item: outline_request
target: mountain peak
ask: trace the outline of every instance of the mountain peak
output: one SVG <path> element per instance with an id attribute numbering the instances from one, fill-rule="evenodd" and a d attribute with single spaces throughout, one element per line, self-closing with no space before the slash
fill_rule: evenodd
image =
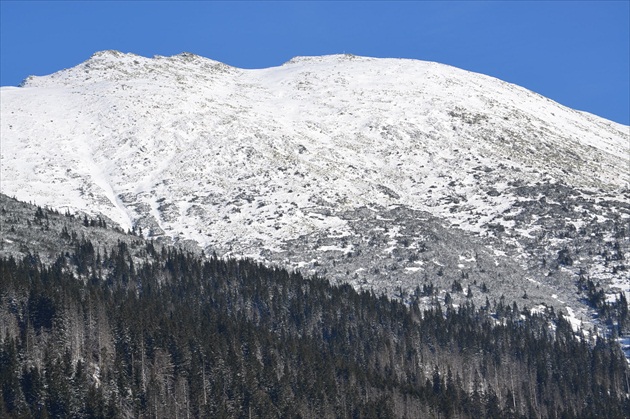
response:
<path id="1" fill-rule="evenodd" d="M 195 54 L 188 52 L 183 52 L 170 56 L 166 56 L 156 55 L 151 58 L 144 57 L 133 53 L 126 53 L 115 50 L 102 50 L 94 53 L 87 61 L 112 60 L 140 59 L 145 60 L 159 60 L 164 59 L 186 61 L 210 60 Z"/>
<path id="2" fill-rule="evenodd" d="M 102 50 L 104 51 L 99 51 L 91 55 L 89 59 L 78 66 L 96 68 L 103 65 L 105 69 L 109 69 L 111 65 L 125 65 L 145 59 L 144 57 L 133 53 L 126 53 L 115 50 Z"/>
<path id="3" fill-rule="evenodd" d="M 311 273 L 326 270 L 330 279 L 390 291 L 397 286 L 412 290 L 427 277 L 446 284 L 470 278 L 470 284 L 495 281 L 497 293 L 525 289 L 529 303 L 561 304 L 550 296 L 579 304 L 579 297 L 556 290 L 556 284 L 577 282 L 568 266 L 583 267 L 603 281 L 621 281 L 623 270 L 604 265 L 604 255 L 614 253 L 615 239 L 630 216 L 630 197 L 622 192 L 630 175 L 628 127 L 564 107 L 529 90 L 482 75 L 424 61 L 359 57 L 348 54 L 294 58 L 280 67 L 245 71 L 189 53 L 152 58 L 104 50 L 78 66 L 29 81 L 29 89 L 3 89 L 1 129 L 3 159 L 0 167 L 3 193 L 57 208 L 101 213 L 127 228 L 140 227 L 146 235 L 193 241 L 222 255 L 247 256 Z M 594 248 L 589 237 L 611 237 L 601 248 Z M 627 265 L 628 251 L 615 258 Z"/>
<path id="4" fill-rule="evenodd" d="M 187 52 L 183 52 L 172 56 L 171 58 L 178 59 L 184 61 L 190 62 L 191 61 L 195 61 L 204 60 L 213 61 L 193 53 Z"/>
<path id="5" fill-rule="evenodd" d="M 136 56 L 136 54 L 130 53 L 124 53 L 120 51 L 116 50 L 101 50 L 103 51 L 98 51 L 93 54 L 90 58 L 91 59 L 113 58 L 119 58 L 130 55 L 132 56 Z"/>
<path id="6" fill-rule="evenodd" d="M 210 74 L 233 71 L 234 68 L 220 62 L 202 57 L 188 52 L 184 52 L 171 56 L 164 56 L 156 55 L 150 58 L 132 53 L 126 53 L 115 50 L 103 50 L 95 53 L 88 59 L 75 67 L 59 71 L 48 76 L 30 76 L 21 83 L 20 87 L 66 86 L 76 84 L 92 84 L 104 81 L 116 82 L 129 81 L 155 80 L 159 78 L 183 80 L 206 76 Z"/>

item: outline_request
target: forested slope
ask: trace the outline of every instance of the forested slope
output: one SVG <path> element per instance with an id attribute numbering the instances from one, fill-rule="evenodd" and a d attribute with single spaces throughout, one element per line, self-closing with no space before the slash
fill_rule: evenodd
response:
<path id="1" fill-rule="evenodd" d="M 7 219 L 32 233 L 22 247 L 25 257 L 4 253 L 0 261 L 0 417 L 163 417 L 474 417 L 625 417 L 630 410 L 627 362 L 615 342 L 603 339 L 592 342 L 576 337 L 569 323 L 551 310 L 537 315 L 501 301 L 491 301 L 483 308 L 468 304 L 422 310 L 413 302 L 409 305 L 367 292 L 358 293 L 350 285 L 332 286 L 323 278 L 309 278 L 249 261 L 200 256 L 117 232 L 120 237 L 114 244 L 96 237 L 113 237 L 105 225 L 34 208 L 11 218 L 4 206 L 2 231 L 10 229 Z M 36 254 L 41 238 L 57 234 L 64 250 L 46 263 Z M 45 231 L 35 219 L 46 220 L 56 226 Z"/>

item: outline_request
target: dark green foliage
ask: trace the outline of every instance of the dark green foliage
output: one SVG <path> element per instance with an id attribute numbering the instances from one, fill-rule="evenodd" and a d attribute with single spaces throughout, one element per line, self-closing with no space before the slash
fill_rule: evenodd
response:
<path id="1" fill-rule="evenodd" d="M 577 284 L 579 291 L 585 295 L 585 299 L 589 305 L 596 309 L 600 317 L 606 325 L 610 326 L 614 336 L 630 332 L 630 317 L 627 300 L 623 292 L 619 293 L 615 301 L 607 301 L 605 292 L 599 283 L 594 284 L 592 280 L 588 279 L 581 275 Z"/>
<path id="2" fill-rule="evenodd" d="M 356 417 L 622 417 L 630 410 L 627 363 L 614 342 L 600 338 L 594 345 L 577 338 L 565 318 L 530 314 L 501 300 L 495 307 L 495 319 L 478 309 L 472 303 L 423 311 L 414 302 L 411 306 L 366 292 L 358 292 L 348 285 L 332 286 L 322 278 L 305 279 L 301 275 L 243 260 L 206 259 L 144 241 L 143 248 L 121 241 L 108 250 L 84 238 L 70 238 L 73 250 L 61 254 L 48 266 L 29 253 L 24 259 L 0 258 L 0 418 L 37 417 L 107 418 L 112 417 Z M 415 295 L 434 295 L 433 285 L 417 290 Z"/>

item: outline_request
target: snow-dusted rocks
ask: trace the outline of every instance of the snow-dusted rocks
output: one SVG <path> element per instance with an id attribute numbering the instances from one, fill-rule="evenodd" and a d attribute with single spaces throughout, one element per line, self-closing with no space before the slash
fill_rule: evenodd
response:
<path id="1" fill-rule="evenodd" d="M 222 255 L 246 256 L 311 272 L 325 273 L 333 279 L 395 294 L 411 292 L 430 281 L 450 292 L 454 280 L 463 283 L 462 300 L 469 286 L 474 300 L 483 303 L 487 294 L 517 299 L 527 306 L 572 304 L 574 316 L 588 317 L 574 283 L 579 275 L 590 275 L 627 292 L 628 241 L 630 158 L 630 128 L 561 105 L 525 89 L 485 76 L 430 62 L 340 55 L 296 58 L 277 68 L 242 70 L 191 54 L 150 58 L 104 50 L 77 66 L 48 76 L 27 78 L 21 87 L 1 89 L 1 192 L 42 205 L 106 215 L 126 228 L 141 227 L 145 235 L 193 241 Z M 571 259 L 557 257 L 566 247 Z"/>

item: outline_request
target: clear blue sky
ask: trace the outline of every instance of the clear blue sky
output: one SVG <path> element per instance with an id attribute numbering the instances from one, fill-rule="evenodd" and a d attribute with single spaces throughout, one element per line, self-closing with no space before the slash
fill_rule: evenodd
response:
<path id="1" fill-rule="evenodd" d="M 79 64 L 97 50 L 114 49 L 146 56 L 175 54 L 186 51 L 242 68 L 259 68 L 279 65 L 295 56 L 343 53 L 377 57 L 400 57 L 435 61 L 486 74 L 523 86 L 568 106 L 593 113 L 629 125 L 630 118 L 630 1 L 482 2 L 469 1 L 461 2 L 220 2 L 116 1 L 108 2 L 14 1 L 0 0 L 0 85 L 16 85 L 29 75 L 44 75 Z"/>

